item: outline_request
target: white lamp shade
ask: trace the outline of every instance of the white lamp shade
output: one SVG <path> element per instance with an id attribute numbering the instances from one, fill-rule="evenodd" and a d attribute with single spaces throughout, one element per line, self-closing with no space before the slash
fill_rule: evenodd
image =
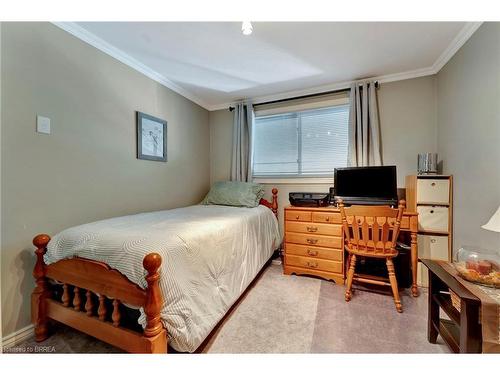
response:
<path id="1" fill-rule="evenodd" d="M 482 228 L 488 230 L 498 232 L 500 232 L 500 206 L 487 223 L 482 226 Z"/>

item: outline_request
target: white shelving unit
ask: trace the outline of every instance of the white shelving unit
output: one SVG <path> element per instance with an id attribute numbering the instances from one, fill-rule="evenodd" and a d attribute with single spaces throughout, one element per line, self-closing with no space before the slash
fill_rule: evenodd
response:
<path id="1" fill-rule="evenodd" d="M 419 259 L 426 259 L 451 261 L 452 257 L 453 199 L 453 177 L 450 175 L 411 175 L 406 177 L 406 190 L 407 210 L 419 213 L 418 220 L 419 224 L 418 245 Z M 419 261 L 418 268 L 418 284 L 425 287 L 428 285 L 427 270 Z"/>

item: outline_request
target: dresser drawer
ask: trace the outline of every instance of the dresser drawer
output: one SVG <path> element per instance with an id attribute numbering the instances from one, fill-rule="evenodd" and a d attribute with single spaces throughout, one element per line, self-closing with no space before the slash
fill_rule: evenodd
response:
<path id="1" fill-rule="evenodd" d="M 418 206 L 417 211 L 419 214 L 418 223 L 419 221 L 419 230 L 422 231 L 438 232 L 447 233 L 448 231 L 449 210 L 448 207 L 434 206 Z"/>
<path id="2" fill-rule="evenodd" d="M 318 258 L 337 261 L 342 261 L 343 257 L 343 251 L 339 249 L 325 248 L 307 246 L 289 243 L 285 243 L 285 253 L 288 255 L 293 255 L 304 256 L 314 258 Z"/>
<path id="3" fill-rule="evenodd" d="M 321 236 L 317 235 L 305 234 L 290 232 L 286 232 L 285 237 L 285 241 L 288 243 L 303 244 L 301 245 L 314 246 L 325 247 L 341 249 L 342 243 L 342 237 L 326 236 Z"/>
<path id="4" fill-rule="evenodd" d="M 317 212 L 316 212 L 312 212 L 312 220 L 315 222 L 322 223 L 337 224 L 341 224 L 342 222 L 340 213 Z"/>
<path id="5" fill-rule="evenodd" d="M 450 204 L 449 199 L 450 187 L 448 179 L 433 179 L 421 178 L 417 180 L 417 204 Z"/>
<path id="6" fill-rule="evenodd" d="M 286 263 L 287 265 L 310 269 L 323 271 L 335 273 L 342 273 L 343 263 L 339 261 L 334 261 L 300 256 L 290 255 L 286 255 Z"/>
<path id="7" fill-rule="evenodd" d="M 309 211 L 289 210 L 285 210 L 285 220 L 290 221 L 306 221 L 310 222 L 311 220 L 311 212 Z"/>
<path id="8" fill-rule="evenodd" d="M 318 234 L 322 235 L 326 235 L 341 236 L 342 234 L 342 226 L 338 224 L 332 225 L 328 224 L 310 223 L 294 222 L 286 222 L 286 230 L 291 232 L 308 233 Z"/>
<path id="9" fill-rule="evenodd" d="M 400 227 L 402 229 L 409 229 L 409 222 L 410 220 L 408 216 L 403 216 L 401 220 Z M 396 220 L 395 218 L 390 218 L 389 221 L 390 224 L 393 225 L 395 224 Z M 383 225 L 383 221 L 381 221 L 380 224 Z M 379 221 L 378 219 L 377 221 Z"/>

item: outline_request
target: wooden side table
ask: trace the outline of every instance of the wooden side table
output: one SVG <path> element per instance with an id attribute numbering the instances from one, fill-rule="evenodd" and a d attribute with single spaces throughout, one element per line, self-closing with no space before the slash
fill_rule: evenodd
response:
<path id="1" fill-rule="evenodd" d="M 480 311 L 481 301 L 463 286 L 447 271 L 441 265 L 442 261 L 438 261 L 422 259 L 422 263 L 428 268 L 429 283 L 428 300 L 428 341 L 435 344 L 439 333 L 450 349 L 456 353 L 482 353 L 482 333 L 480 321 Z M 450 295 L 450 288 L 461 300 L 460 312 L 453 306 Z M 451 319 L 440 319 L 440 306 Z"/>

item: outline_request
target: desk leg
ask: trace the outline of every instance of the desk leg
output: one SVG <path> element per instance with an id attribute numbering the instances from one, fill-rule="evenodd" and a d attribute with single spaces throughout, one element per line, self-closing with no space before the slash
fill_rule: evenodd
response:
<path id="1" fill-rule="evenodd" d="M 414 297 L 418 297 L 419 293 L 417 285 L 417 276 L 418 256 L 417 233 L 412 231 L 411 234 L 411 255 L 412 277 L 412 286 L 411 290 L 412 294 Z"/>

